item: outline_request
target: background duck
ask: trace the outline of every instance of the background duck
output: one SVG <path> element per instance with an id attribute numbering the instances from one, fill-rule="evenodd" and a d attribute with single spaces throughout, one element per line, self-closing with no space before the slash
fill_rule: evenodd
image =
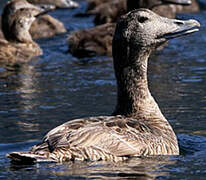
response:
<path id="1" fill-rule="evenodd" d="M 67 31 L 63 23 L 49 15 L 41 15 L 43 16 L 39 16 L 32 24 L 31 29 L 30 27 L 30 32 L 33 38 L 34 39 L 53 36 L 57 34 L 64 33 Z M 21 8 L 37 8 L 37 6 L 35 6 L 29 3 L 25 0 L 13 0 L 8 2 L 9 5 L 6 6 L 8 7 L 10 6 L 11 11 L 7 11 L 4 16 L 3 18 L 7 17 L 12 13 Z M 51 5 L 48 6 L 50 11 L 55 9 L 55 6 Z M 44 5 L 44 4 L 39 7 L 47 7 L 47 5 Z M 0 33 L 0 38 L 3 38 L 2 33 Z M 43 8 L 39 8 L 39 11 L 43 10 L 41 9 Z M 45 9 L 46 8 L 42 9 L 45 10 Z M 1 23 L 0 25 L 1 27 Z"/>
<path id="2" fill-rule="evenodd" d="M 114 33 L 115 27 L 115 22 L 114 24 L 108 23 L 109 24 L 105 24 L 88 29 L 83 30 L 79 30 L 70 34 L 68 37 L 68 40 L 69 52 L 73 55 L 79 58 L 99 55 L 106 56 L 112 56 L 112 38 Z M 161 8 L 166 8 L 163 14 L 165 15 L 172 16 L 172 18 L 175 14 L 173 10 L 169 8 L 168 1 L 164 0 L 148 0 L 146 4 L 145 1 L 135 1 L 136 3 L 132 0 L 123 1 L 113 1 L 108 4 L 114 3 L 118 3 L 121 7 L 121 4 L 116 2 L 120 2 L 124 3 L 128 10 L 130 11 L 134 9 L 143 8 L 155 8 L 156 13 L 160 12 L 161 14 Z M 184 4 L 190 3 L 190 1 L 184 0 L 174 0 L 170 2 L 177 4 L 177 3 Z M 113 21 L 115 20 L 119 17 L 115 17 L 115 18 L 110 20 Z M 109 14 L 113 13 L 113 11 L 112 10 Z M 123 11 L 118 11 L 121 12 L 125 12 L 125 10 Z M 103 10 L 106 11 L 107 8 Z M 163 4 L 167 3 L 167 5 Z"/>
<path id="3" fill-rule="evenodd" d="M 59 162 L 73 160 L 91 160 L 95 161 L 100 160 L 120 161 L 132 156 L 170 155 L 178 155 L 179 151 L 177 139 L 175 134 L 172 128 L 161 112 L 157 104 L 151 94 L 148 88 L 147 75 L 147 69 L 148 57 L 153 49 L 170 39 L 188 34 L 197 31 L 200 24 L 194 20 L 183 21 L 165 18 L 158 15 L 147 9 L 141 9 L 132 11 L 121 17 L 117 24 L 113 41 L 113 54 L 115 75 L 117 80 L 117 104 L 112 116 L 103 116 L 78 119 L 69 121 L 55 128 L 46 134 L 42 142 L 36 145 L 28 152 L 14 152 L 6 155 L 13 160 L 21 162 L 50 161 Z"/>
<path id="4" fill-rule="evenodd" d="M 28 0 L 29 3 L 30 1 L 30 3 L 38 5 L 41 4 L 53 5 L 57 8 L 78 8 L 79 6 L 80 5 L 76 2 L 71 0 Z"/>
<path id="5" fill-rule="evenodd" d="M 73 32 L 69 35 L 67 40 L 68 40 L 69 51 L 72 55 L 77 57 L 79 58 L 95 56 L 97 55 L 112 56 L 112 41 L 115 29 L 116 23 L 107 23 L 102 25 L 101 25 L 88 29 L 79 30 L 75 32 Z"/>
<path id="6" fill-rule="evenodd" d="M 2 26 L 4 35 L 7 40 L 0 40 L 0 66 L 2 66 L 8 69 L 12 69 L 15 67 L 17 67 L 23 63 L 29 61 L 32 57 L 41 55 L 42 51 L 38 45 L 33 41 L 31 36 L 29 32 L 29 30 L 33 21 L 34 21 L 36 16 L 42 15 L 43 12 L 39 13 L 39 11 L 35 9 L 31 8 L 21 8 L 14 13 L 8 18 L 9 22 L 7 22 L 3 21 Z M 7 11 L 7 6 L 3 9 Z M 3 26 L 6 25 L 6 27 Z"/>
<path id="7" fill-rule="evenodd" d="M 63 23 L 55 18 L 49 15 L 38 16 L 37 18 L 32 24 L 30 29 L 30 33 L 33 39 L 43 38 L 47 37 L 51 37 L 55 35 L 61 34 L 67 32 L 67 31 Z"/>

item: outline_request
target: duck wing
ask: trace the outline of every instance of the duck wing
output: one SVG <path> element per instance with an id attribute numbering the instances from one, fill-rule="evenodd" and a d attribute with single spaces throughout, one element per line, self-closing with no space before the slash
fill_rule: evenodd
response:
<path id="1" fill-rule="evenodd" d="M 67 42 L 68 40 L 69 49 L 70 53 L 75 56 L 79 58 L 85 57 L 89 57 L 98 55 L 102 55 L 111 56 L 112 54 L 112 41 L 116 25 L 115 23 L 107 23 L 102 25 L 96 26 L 92 28 L 81 30 L 74 32 L 71 33 L 68 37 Z"/>
<path id="2" fill-rule="evenodd" d="M 115 156 L 123 156 L 138 155 L 142 155 L 147 148 L 151 143 L 148 143 L 154 140 L 154 136 L 152 135 L 150 127 L 141 122 L 131 118 L 127 118 L 120 116 L 102 116 L 93 118 L 79 119 L 70 121 L 59 126 L 50 131 L 44 138 L 42 143 L 33 147 L 31 151 L 36 152 L 48 148 L 51 153 L 57 148 L 63 147 L 72 148 L 88 148 L 97 150 Z"/>
<path id="3" fill-rule="evenodd" d="M 33 56 L 37 56 L 42 54 L 42 52 L 41 50 L 36 43 L 9 43 L 8 41 L 4 40 L 0 40 L 0 66 L 4 67 L 8 69 L 12 69 L 13 68 L 18 67 L 22 64 L 28 62 Z"/>

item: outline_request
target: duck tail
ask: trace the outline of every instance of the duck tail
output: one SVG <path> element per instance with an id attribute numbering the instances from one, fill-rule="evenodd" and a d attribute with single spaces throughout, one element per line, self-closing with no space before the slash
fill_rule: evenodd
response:
<path id="1" fill-rule="evenodd" d="M 43 162 L 54 161 L 52 160 L 47 158 L 47 157 L 41 155 L 30 153 L 32 152 L 13 152 L 6 155 L 6 156 L 12 160 L 13 162 L 20 163 L 28 163 Z"/>

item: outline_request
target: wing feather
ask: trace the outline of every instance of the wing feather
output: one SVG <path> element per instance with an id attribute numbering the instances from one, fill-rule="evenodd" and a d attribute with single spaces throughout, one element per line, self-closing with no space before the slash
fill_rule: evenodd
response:
<path id="1" fill-rule="evenodd" d="M 130 118 L 125 118 L 121 116 L 100 116 L 100 117 L 81 119 L 70 121 L 59 126 L 50 131 L 45 137 L 43 141 L 42 145 L 43 146 L 39 145 L 32 149 L 37 151 L 43 147 L 45 148 L 45 142 L 51 152 L 59 147 L 64 147 L 73 148 L 78 147 L 85 148 L 89 148 L 93 147 L 99 149 L 104 152 L 117 156 L 121 156 L 136 155 L 141 154 L 142 151 L 148 147 L 148 140 L 151 140 L 151 133 L 149 127 L 142 123 L 137 121 Z"/>

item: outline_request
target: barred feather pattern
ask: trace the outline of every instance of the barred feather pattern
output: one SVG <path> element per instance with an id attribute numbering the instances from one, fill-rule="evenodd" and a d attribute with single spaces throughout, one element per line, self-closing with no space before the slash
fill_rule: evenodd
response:
<path id="1" fill-rule="evenodd" d="M 28 62 L 32 57 L 41 55 L 42 54 L 42 50 L 40 48 L 35 42 L 21 43 L 9 42 L 5 40 L 0 40 L 0 66 L 7 67 L 11 67 L 17 65 L 15 64 L 20 64 Z"/>
<path id="2" fill-rule="evenodd" d="M 118 161 L 126 159 L 130 156 L 169 155 L 176 155 L 179 153 L 176 139 L 173 131 L 167 121 L 163 124 L 157 121 L 150 122 L 143 119 L 138 120 L 118 115 L 119 116 L 103 116 L 80 119 L 73 120 L 65 123 L 51 130 L 44 138 L 42 143 L 33 147 L 29 153 L 39 155 L 56 162 L 59 162 L 73 160 L 90 160 L 94 161 L 99 160 L 105 160 Z"/>

